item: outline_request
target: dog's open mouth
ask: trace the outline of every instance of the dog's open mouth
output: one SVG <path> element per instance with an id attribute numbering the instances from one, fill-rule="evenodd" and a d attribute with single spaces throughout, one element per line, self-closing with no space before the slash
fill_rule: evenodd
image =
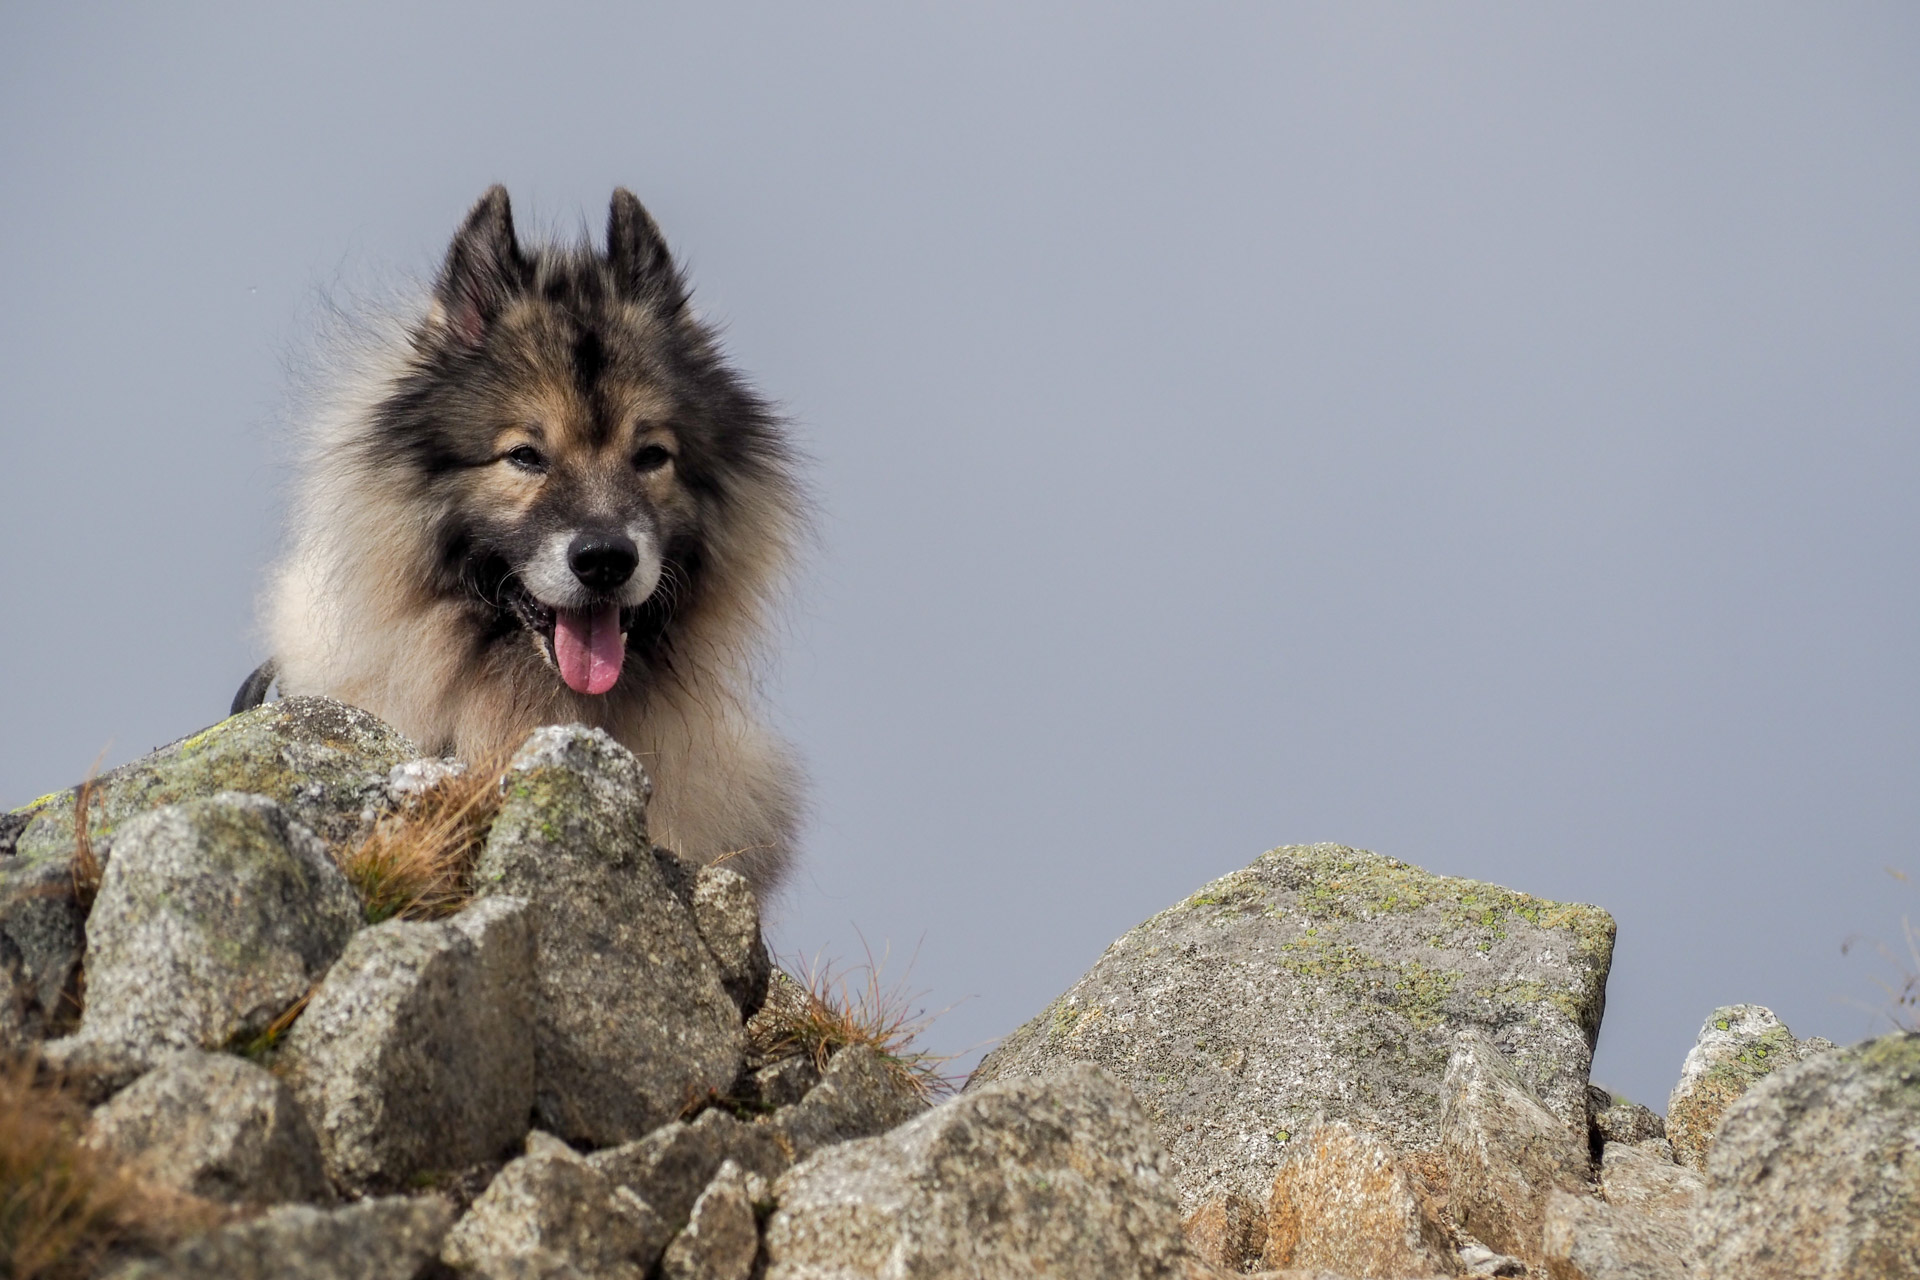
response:
<path id="1" fill-rule="evenodd" d="M 541 638 L 543 655 L 554 665 L 569 688 L 581 694 L 598 695 L 608 692 L 618 682 L 625 656 L 625 639 L 633 611 L 609 600 L 579 609 L 554 608 L 541 602 L 515 580 L 508 591 L 508 603 L 521 624 Z"/>

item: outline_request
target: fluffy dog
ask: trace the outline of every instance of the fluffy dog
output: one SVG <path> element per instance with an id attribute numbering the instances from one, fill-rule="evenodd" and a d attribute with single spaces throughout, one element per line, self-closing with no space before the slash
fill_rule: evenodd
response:
<path id="1" fill-rule="evenodd" d="M 794 457 L 775 413 L 725 361 L 714 333 L 689 310 L 687 286 L 652 218 L 626 189 L 613 193 L 604 254 L 586 246 L 523 246 L 515 234 L 507 191 L 496 185 L 479 200 L 454 238 L 430 298 L 411 313 L 371 322 L 339 351 L 305 427 L 307 450 L 293 504 L 291 548 L 270 589 L 266 623 L 274 657 L 236 702 L 258 701 L 275 670 L 283 693 L 327 694 L 377 713 L 426 749 L 481 760 L 510 750 L 539 725 L 576 722 L 603 728 L 639 755 L 655 784 L 649 822 L 656 839 L 701 862 L 727 858 L 762 890 L 776 886 L 790 859 L 799 808 L 798 774 L 785 747 L 756 720 L 754 672 L 803 518 Z"/>

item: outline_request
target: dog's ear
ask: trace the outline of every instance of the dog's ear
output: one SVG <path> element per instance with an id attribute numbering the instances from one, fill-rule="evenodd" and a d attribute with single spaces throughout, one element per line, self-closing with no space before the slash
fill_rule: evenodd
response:
<path id="1" fill-rule="evenodd" d="M 488 327 L 496 320 L 524 276 L 525 266 L 515 236 L 508 194 L 504 186 L 494 185 L 476 203 L 452 241 L 435 290 L 435 315 L 455 341 L 471 346 L 480 346 Z"/>
<path id="2" fill-rule="evenodd" d="M 686 290 L 657 224 L 633 194 L 622 187 L 613 192 L 608 221 L 608 258 L 616 281 L 624 296 L 653 301 L 669 315 L 677 314 L 686 304 Z"/>

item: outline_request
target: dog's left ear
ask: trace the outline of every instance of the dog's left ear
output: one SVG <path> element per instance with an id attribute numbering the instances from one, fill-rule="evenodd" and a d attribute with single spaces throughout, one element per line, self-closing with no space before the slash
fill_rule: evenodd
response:
<path id="1" fill-rule="evenodd" d="M 629 297 L 655 301 L 669 316 L 678 313 L 685 305 L 687 292 L 658 226 L 631 191 L 617 187 L 611 200 L 607 236 L 609 261 L 620 290 Z"/>
<path id="2" fill-rule="evenodd" d="M 476 202 L 451 244 L 435 290 L 435 316 L 456 341 L 471 347 L 478 347 L 512 295 L 523 283 L 527 265 L 517 245 L 508 194 L 504 186 L 494 185 Z"/>

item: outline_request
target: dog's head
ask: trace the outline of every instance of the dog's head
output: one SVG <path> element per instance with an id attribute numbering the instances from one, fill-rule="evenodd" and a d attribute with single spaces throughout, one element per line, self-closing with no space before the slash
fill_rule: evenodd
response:
<path id="1" fill-rule="evenodd" d="M 676 622 L 696 608 L 718 531 L 755 489 L 784 475 L 785 452 L 771 412 L 722 361 L 712 335 L 688 312 L 686 287 L 652 218 L 624 188 L 613 195 L 604 254 L 588 247 L 524 249 L 516 239 L 507 192 L 496 186 L 479 201 L 451 243 L 428 316 L 415 334 L 412 368 L 381 408 L 372 447 L 383 476 L 403 478 L 424 517 L 434 549 L 429 589 L 473 604 L 477 642 L 546 663 L 576 693 L 601 696 L 616 687 L 632 653 L 645 661 L 670 658 Z"/>

